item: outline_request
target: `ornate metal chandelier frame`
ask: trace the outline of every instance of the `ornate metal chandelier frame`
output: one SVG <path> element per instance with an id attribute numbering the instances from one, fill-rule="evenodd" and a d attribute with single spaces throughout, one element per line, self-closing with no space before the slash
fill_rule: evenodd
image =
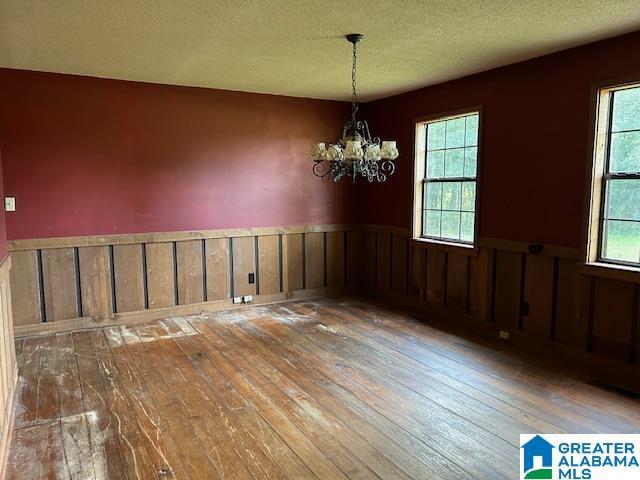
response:
<path id="1" fill-rule="evenodd" d="M 359 175 L 371 182 L 375 181 L 383 182 L 395 172 L 396 166 L 394 162 L 399 155 L 395 141 L 381 141 L 377 136 L 372 138 L 367 121 L 357 119 L 357 114 L 359 109 L 357 93 L 356 73 L 357 61 L 357 43 L 363 38 L 362 34 L 346 34 L 346 38 L 352 45 L 352 82 L 351 117 L 346 119 L 343 124 L 342 137 L 339 141 L 326 147 L 327 143 L 318 143 L 312 148 L 313 173 L 325 182 L 332 178 L 336 183 L 346 176 L 351 177 L 354 183 Z"/>

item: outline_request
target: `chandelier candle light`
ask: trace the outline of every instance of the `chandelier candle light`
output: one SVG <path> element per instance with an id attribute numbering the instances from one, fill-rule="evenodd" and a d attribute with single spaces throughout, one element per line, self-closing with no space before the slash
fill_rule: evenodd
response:
<path id="1" fill-rule="evenodd" d="M 377 181 L 383 182 L 396 171 L 394 161 L 399 155 L 395 141 L 381 141 L 376 137 L 371 137 L 367 121 L 357 119 L 358 105 L 358 99 L 356 91 L 356 44 L 363 38 L 362 34 L 346 34 L 346 38 L 353 46 L 352 77 L 352 102 L 351 117 L 345 120 L 341 139 L 332 145 L 324 142 L 315 144 L 312 149 L 313 173 L 325 182 L 331 178 L 336 182 L 347 176 L 352 177 L 354 183 L 358 175 L 365 177 L 369 182 Z"/>

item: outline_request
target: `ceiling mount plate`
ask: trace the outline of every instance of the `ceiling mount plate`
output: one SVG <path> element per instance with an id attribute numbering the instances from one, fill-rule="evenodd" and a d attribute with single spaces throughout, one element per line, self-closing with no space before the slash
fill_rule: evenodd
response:
<path id="1" fill-rule="evenodd" d="M 351 43 L 355 45 L 357 43 L 364 38 L 364 35 L 359 33 L 352 33 L 346 35 L 346 39 Z"/>

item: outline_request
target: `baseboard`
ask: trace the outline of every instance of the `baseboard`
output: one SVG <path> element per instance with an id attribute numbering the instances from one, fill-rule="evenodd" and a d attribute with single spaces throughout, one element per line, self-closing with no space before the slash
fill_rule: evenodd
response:
<path id="1" fill-rule="evenodd" d="M 15 408 L 17 396 L 17 381 L 18 379 L 17 370 L 14 370 L 13 380 L 11 383 L 12 386 L 8 396 L 8 402 L 3 413 L 2 431 L 0 438 L 0 479 L 4 479 L 11 436 L 13 429 Z"/>
<path id="2" fill-rule="evenodd" d="M 364 293 L 366 298 L 381 301 L 386 305 L 393 305 L 409 311 L 418 317 L 431 321 L 430 325 L 453 334 L 472 337 L 477 336 L 489 337 L 494 340 L 499 339 L 500 330 L 509 332 L 509 340 L 500 340 L 531 362 L 551 368 L 560 368 L 571 371 L 588 381 L 596 381 L 640 394 L 640 365 L 631 364 L 548 339 L 537 337 L 533 335 L 482 320 L 467 314 L 424 302 L 415 298 L 392 292 L 368 289 Z"/>
<path id="3" fill-rule="evenodd" d="M 49 334 L 74 330 L 97 328 L 125 324 L 136 324 L 174 316 L 192 315 L 201 313 L 244 308 L 254 305 L 270 304 L 302 299 L 308 299 L 316 297 L 347 295 L 358 291 L 357 287 L 340 287 L 330 288 L 320 288 L 261 295 L 254 295 L 251 304 L 234 304 L 231 299 L 219 300 L 130 312 L 120 313 L 102 317 L 85 317 L 19 326 L 15 326 L 15 336 L 20 337 Z"/>

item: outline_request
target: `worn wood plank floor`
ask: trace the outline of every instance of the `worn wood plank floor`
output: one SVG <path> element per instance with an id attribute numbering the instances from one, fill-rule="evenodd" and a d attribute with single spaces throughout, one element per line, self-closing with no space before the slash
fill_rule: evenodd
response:
<path id="1" fill-rule="evenodd" d="M 18 402 L 6 478 L 121 479 L 186 478 L 197 479 L 332 478 L 513 479 L 518 469 L 519 433 L 632 433 L 640 431 L 640 405 L 636 400 L 591 386 L 555 370 L 548 370 L 529 363 L 488 341 L 470 341 L 435 329 L 413 317 L 356 300 L 324 300 L 292 303 L 168 319 L 137 326 L 114 327 L 17 340 L 19 368 Z"/>

